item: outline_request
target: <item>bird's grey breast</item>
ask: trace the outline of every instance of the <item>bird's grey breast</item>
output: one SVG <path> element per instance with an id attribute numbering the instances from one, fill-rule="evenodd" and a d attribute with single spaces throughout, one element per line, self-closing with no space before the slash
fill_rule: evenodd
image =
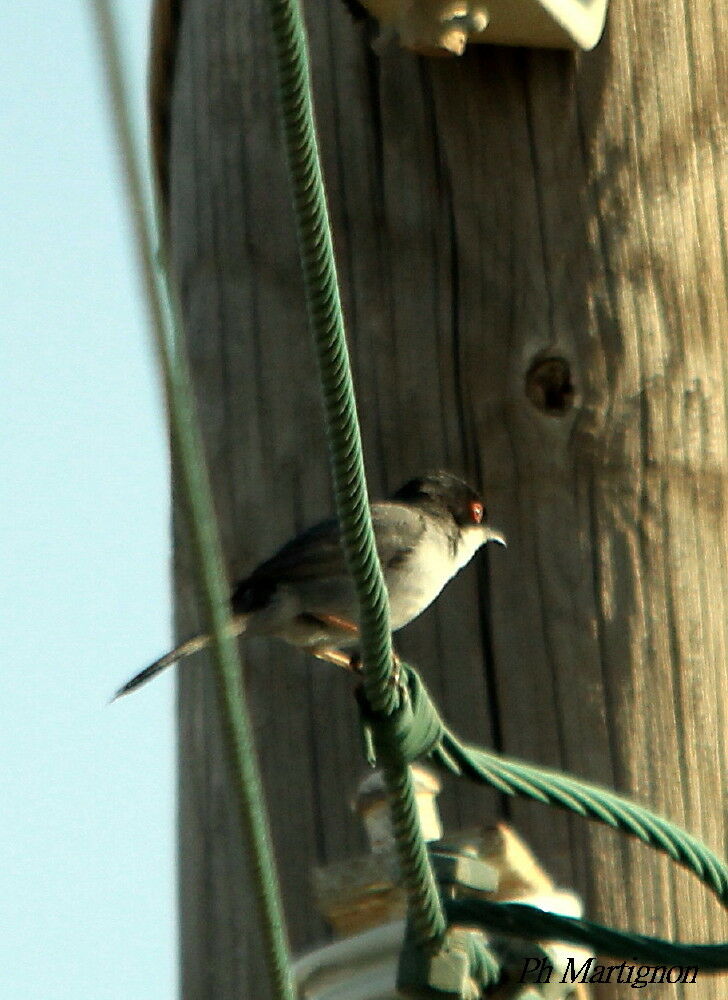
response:
<path id="1" fill-rule="evenodd" d="M 373 511 L 380 559 L 390 599 L 391 626 L 394 630 L 401 628 L 417 616 L 433 601 L 452 574 L 452 542 L 449 536 L 449 527 L 445 521 L 426 515 L 415 507 L 396 504 L 389 504 Z"/>

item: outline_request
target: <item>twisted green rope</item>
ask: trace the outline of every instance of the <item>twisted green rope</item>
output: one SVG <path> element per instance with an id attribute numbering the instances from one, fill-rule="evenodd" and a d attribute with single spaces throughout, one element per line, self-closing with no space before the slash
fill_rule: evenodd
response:
<path id="1" fill-rule="evenodd" d="M 182 322 L 165 274 L 157 274 L 154 252 L 154 227 L 146 204 L 140 161 L 130 124 L 129 103 L 121 62 L 118 37 L 109 0 L 90 0 L 103 58 L 103 64 L 121 156 L 121 162 L 142 273 L 144 289 L 166 391 L 172 444 L 178 463 L 192 537 L 197 574 L 209 622 L 218 693 L 229 760 L 234 773 L 241 823 L 250 844 L 253 874 L 262 920 L 267 959 L 275 996 L 280 1000 L 295 1000 L 296 995 L 290 965 L 289 952 L 260 776 L 257 767 L 237 647 L 227 627 L 229 620 L 229 588 L 225 579 L 223 558 L 195 412 L 194 400 L 186 358 L 180 345 Z"/>
<path id="2" fill-rule="evenodd" d="M 452 771 L 493 787 L 504 794 L 519 795 L 573 812 L 629 834 L 663 853 L 695 874 L 717 897 L 724 905 L 728 905 L 728 868 L 705 844 L 678 826 L 605 788 L 551 770 L 538 768 L 462 743 L 446 729 L 440 746 L 433 750 L 432 758 Z"/>
<path id="3" fill-rule="evenodd" d="M 314 126 L 306 38 L 297 0 L 268 0 L 276 50 L 279 93 L 310 324 L 314 336 L 323 394 L 337 510 L 346 557 L 360 603 L 360 625 L 367 695 L 374 708 L 388 714 L 396 706 L 396 692 L 390 683 L 392 648 L 387 594 L 378 560 L 369 510 L 360 433 L 341 308 L 327 207 Z"/>
<path id="4" fill-rule="evenodd" d="M 330 227 L 315 133 L 306 41 L 299 5 L 295 0 L 268 0 L 275 46 L 279 94 L 311 330 L 314 338 L 325 407 L 326 422 L 337 509 L 345 555 L 358 598 L 365 691 L 370 705 L 383 715 L 383 729 L 400 700 L 392 678 L 392 654 L 388 598 L 376 550 L 368 501 L 360 433 L 336 274 Z M 385 757 L 384 776 L 389 795 L 400 862 L 412 917 L 419 941 L 423 945 L 441 939 L 446 927 L 437 886 L 431 870 L 415 804 L 414 788 L 408 767 L 396 758 Z"/>

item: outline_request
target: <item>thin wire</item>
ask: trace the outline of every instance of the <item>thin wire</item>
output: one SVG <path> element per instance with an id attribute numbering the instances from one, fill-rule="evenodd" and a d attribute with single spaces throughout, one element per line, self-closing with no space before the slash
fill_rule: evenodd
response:
<path id="1" fill-rule="evenodd" d="M 348 566 L 357 591 L 365 690 L 370 705 L 383 715 L 383 729 L 399 705 L 399 695 L 392 681 L 392 655 L 388 597 L 377 554 L 368 500 L 360 433 L 337 280 L 330 227 L 315 132 L 305 32 L 297 0 L 267 0 L 275 45 L 278 86 L 310 323 L 315 344 L 324 401 L 330 455 L 341 534 Z M 395 754 L 384 768 L 400 862 L 418 944 L 430 945 L 442 938 L 447 925 L 419 823 L 410 768 Z"/>
<path id="2" fill-rule="evenodd" d="M 268 965 L 275 996 L 280 1000 L 296 1000 L 287 937 L 260 776 L 258 772 L 237 647 L 226 627 L 229 620 L 229 589 L 226 582 L 222 554 L 186 358 L 180 344 L 182 327 L 179 309 L 166 273 L 159 275 L 155 265 L 153 225 L 144 192 L 140 160 L 130 124 L 129 102 L 121 60 L 118 34 L 109 0 L 89 0 L 100 44 L 104 74 L 118 140 L 128 204 L 132 218 L 145 295 L 166 392 L 172 443 L 178 461 L 193 543 L 197 574 L 210 627 L 218 695 L 229 759 L 234 772 L 241 823 L 249 841 L 254 882 L 261 912 Z"/>

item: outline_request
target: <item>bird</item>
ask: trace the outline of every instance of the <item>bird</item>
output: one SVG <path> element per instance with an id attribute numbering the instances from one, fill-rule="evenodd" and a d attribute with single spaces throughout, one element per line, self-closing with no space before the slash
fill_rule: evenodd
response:
<path id="1" fill-rule="evenodd" d="M 274 555 L 233 586 L 230 601 L 230 629 L 233 635 L 263 636 L 282 640 L 322 659 L 356 672 L 359 668 L 358 641 L 358 603 L 354 585 L 347 568 L 337 518 L 329 518 L 309 528 L 286 543 Z M 484 544 L 490 541 L 506 546 L 504 534 L 487 524 L 484 501 L 470 485 L 450 472 L 436 471 L 411 479 L 384 501 L 370 505 L 377 551 L 389 597 L 391 630 L 398 631 L 422 613 Z M 209 645 L 210 634 L 202 633 L 192 636 L 145 668 L 120 688 L 112 700 L 129 693 L 166 668 Z"/>

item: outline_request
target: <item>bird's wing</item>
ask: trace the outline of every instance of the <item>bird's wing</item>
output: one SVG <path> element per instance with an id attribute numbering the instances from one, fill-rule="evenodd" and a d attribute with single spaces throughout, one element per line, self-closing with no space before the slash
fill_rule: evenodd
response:
<path id="1" fill-rule="evenodd" d="M 259 565 L 250 576 L 236 585 L 233 595 L 233 605 L 236 611 L 252 611 L 265 604 L 279 584 L 302 584 L 316 580 L 333 580 L 349 577 L 340 540 L 338 521 L 332 518 L 322 522 L 303 532 L 290 541 L 268 560 Z M 424 522 L 420 514 L 403 504 L 382 503 L 372 505 L 372 517 L 380 560 L 384 569 L 405 559 L 424 531 Z"/>
<path id="2" fill-rule="evenodd" d="M 289 582 L 321 576 L 335 576 L 345 572 L 345 564 L 343 552 L 340 544 L 338 522 L 333 518 L 322 522 L 306 530 L 288 542 L 269 559 L 259 565 L 249 579 L 267 579 L 279 582 Z"/>

